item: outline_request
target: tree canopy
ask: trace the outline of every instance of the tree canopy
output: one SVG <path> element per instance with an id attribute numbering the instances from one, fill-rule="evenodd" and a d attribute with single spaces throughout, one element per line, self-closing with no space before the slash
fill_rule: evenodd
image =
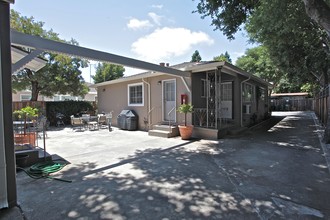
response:
<path id="1" fill-rule="evenodd" d="M 93 75 L 94 83 L 98 83 L 106 81 L 108 81 L 123 77 L 124 75 L 125 68 L 123 66 L 119 65 L 112 64 L 108 63 L 98 63 L 97 67 L 96 68 L 96 73 L 94 77 Z"/>
<path id="2" fill-rule="evenodd" d="M 327 36 L 324 30 L 323 30 L 307 16 L 304 10 L 304 4 L 298 0 L 287 1 L 275 0 L 262 3 L 258 9 L 250 19 L 247 25 L 247 30 L 251 39 L 261 43 L 268 49 L 271 58 L 275 65 L 293 81 L 297 79 L 304 81 L 314 81 L 320 84 L 328 84 L 328 70 L 330 66 L 329 59 L 329 51 L 325 46 L 327 43 Z"/>
<path id="3" fill-rule="evenodd" d="M 191 62 L 200 62 L 202 59 L 200 55 L 198 50 L 194 50 L 196 51 L 192 54 Z"/>
<path id="4" fill-rule="evenodd" d="M 258 0 L 260 1 L 250 0 L 241 1 L 235 0 L 231 1 L 215 0 L 200 0 L 197 8 L 197 12 L 201 13 L 202 17 L 211 16 L 214 27 L 220 30 L 230 39 L 234 39 L 234 34 L 240 29 L 245 27 L 247 31 L 251 41 L 261 44 L 267 48 L 271 59 L 274 64 L 279 70 L 278 74 L 286 74 L 287 78 L 292 81 L 298 79 L 326 84 L 328 83 L 329 55 L 329 39 L 324 29 L 316 23 L 306 14 L 304 2 L 300 0 Z M 329 0 L 326 0 L 325 3 L 329 4 Z"/>
<path id="5" fill-rule="evenodd" d="M 26 68 L 20 71 L 12 77 L 13 85 L 13 91 L 27 90 L 31 90 L 32 94 L 31 101 L 37 101 L 39 93 L 46 96 L 52 96 L 56 94 L 69 94 L 75 96 L 81 96 L 88 93 L 88 87 L 85 85 L 84 80 L 79 69 L 81 67 L 87 67 L 87 62 L 79 58 L 71 57 L 69 56 L 45 52 L 39 57 L 47 61 L 46 66 L 36 72 Z M 57 33 L 52 30 L 47 31 L 43 29 L 44 22 L 35 21 L 33 17 L 22 16 L 17 12 L 11 9 L 11 28 L 23 33 L 38 36 L 52 40 L 59 41 L 75 45 L 79 43 L 73 39 L 66 41 L 59 38 Z M 30 49 L 26 48 L 19 48 L 29 52 L 30 52 Z"/>
<path id="6" fill-rule="evenodd" d="M 203 16 L 201 18 L 210 17 L 212 21 L 211 22 L 215 29 L 219 30 L 225 34 L 228 39 L 235 39 L 234 35 L 237 31 L 241 30 L 244 24 L 248 22 L 249 18 L 253 15 L 255 11 L 260 10 L 260 6 L 265 3 L 270 2 L 275 2 L 272 0 L 269 1 L 265 0 L 234 0 L 230 1 L 222 0 L 199 0 L 196 11 Z M 294 2 L 298 1 L 304 3 L 305 8 L 304 8 L 309 17 L 316 21 L 327 33 L 330 38 L 330 0 L 293 0 Z M 282 2 L 290 3 L 290 0 L 283 0 Z"/>
<path id="7" fill-rule="evenodd" d="M 230 57 L 229 53 L 226 51 L 223 55 L 223 53 L 218 56 L 214 57 L 213 60 L 214 61 L 225 61 L 229 63 L 232 63 L 232 59 Z"/>
<path id="8" fill-rule="evenodd" d="M 311 93 L 313 92 L 314 86 L 307 80 L 300 77 L 296 77 L 288 78 L 288 76 L 285 72 L 281 72 L 281 69 L 277 68 L 276 66 L 270 58 L 269 50 L 264 46 L 259 46 L 253 48 L 247 49 L 244 55 L 240 57 L 236 60 L 236 65 L 246 71 L 254 74 L 266 81 L 272 84 L 273 86 L 272 92 L 277 93 L 284 93 L 302 91 L 306 92 Z"/>

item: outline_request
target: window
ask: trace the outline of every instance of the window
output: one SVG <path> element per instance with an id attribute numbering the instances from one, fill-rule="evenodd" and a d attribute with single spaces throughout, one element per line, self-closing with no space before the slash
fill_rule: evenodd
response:
<path id="1" fill-rule="evenodd" d="M 243 114 L 251 114 L 251 105 L 249 104 L 245 105 L 243 105 Z"/>
<path id="2" fill-rule="evenodd" d="M 144 98 L 143 100 L 144 94 L 143 83 L 138 83 L 136 84 L 129 84 L 128 87 L 128 105 L 131 106 L 143 106 L 144 104 Z"/>
<path id="3" fill-rule="evenodd" d="M 254 100 L 254 88 L 251 84 L 245 83 L 243 85 L 243 89 L 242 94 L 243 102 L 253 102 Z"/>
<path id="4" fill-rule="evenodd" d="M 202 98 L 206 98 L 207 94 L 206 96 L 206 90 L 207 86 L 206 81 L 207 83 L 206 79 L 201 79 L 201 96 Z"/>
<path id="5" fill-rule="evenodd" d="M 265 88 L 260 88 L 260 98 L 263 102 L 264 100 L 265 102 L 266 92 Z"/>
<path id="6" fill-rule="evenodd" d="M 225 83 L 221 83 L 222 88 L 221 97 L 221 101 L 232 101 L 232 82 L 227 82 Z"/>
<path id="7" fill-rule="evenodd" d="M 31 99 L 31 95 L 29 94 L 21 94 L 21 98 L 20 96 L 21 100 L 22 101 L 30 101 Z"/>

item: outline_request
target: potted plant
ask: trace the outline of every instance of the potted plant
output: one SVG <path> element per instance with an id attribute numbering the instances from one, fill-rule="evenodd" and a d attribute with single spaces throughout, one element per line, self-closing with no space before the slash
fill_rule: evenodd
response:
<path id="1" fill-rule="evenodd" d="M 193 125 L 187 125 L 187 114 L 193 112 L 193 106 L 190 104 L 181 104 L 178 109 L 178 113 L 179 112 L 184 114 L 184 125 L 178 125 L 181 138 L 184 140 L 190 139 L 192 134 L 193 129 Z"/>
<path id="2" fill-rule="evenodd" d="M 34 132 L 27 132 L 27 124 L 28 120 L 32 120 L 36 117 L 38 116 L 38 109 L 36 108 L 32 108 L 31 106 L 27 106 L 23 108 L 22 108 L 19 110 L 14 111 L 14 114 L 17 115 L 19 119 L 23 119 L 23 124 L 22 122 L 23 129 L 23 133 L 21 133 L 15 134 L 15 141 L 17 144 L 21 144 L 28 143 L 34 146 L 36 138 L 36 133 Z"/>

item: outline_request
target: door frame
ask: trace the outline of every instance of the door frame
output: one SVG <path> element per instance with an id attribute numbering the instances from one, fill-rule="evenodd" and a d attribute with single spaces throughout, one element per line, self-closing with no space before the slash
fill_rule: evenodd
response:
<path id="1" fill-rule="evenodd" d="M 176 112 L 177 102 L 176 92 L 177 88 L 176 83 L 176 79 L 174 78 L 172 79 L 170 79 L 162 80 L 162 102 L 161 100 L 162 104 L 162 121 L 165 122 L 169 122 L 169 121 L 165 119 L 165 92 L 164 83 L 172 81 L 174 82 L 174 94 L 175 92 L 174 99 L 175 109 L 173 110 L 174 114 L 174 121 L 173 121 L 175 124 L 177 117 L 175 116 L 177 116 Z"/>

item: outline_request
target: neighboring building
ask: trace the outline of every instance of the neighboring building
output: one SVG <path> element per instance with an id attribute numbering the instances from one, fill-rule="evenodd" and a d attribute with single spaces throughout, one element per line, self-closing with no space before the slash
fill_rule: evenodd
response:
<path id="1" fill-rule="evenodd" d="M 271 109 L 277 111 L 300 111 L 311 110 L 312 108 L 312 99 L 308 99 L 308 93 L 303 92 L 301 93 L 277 93 L 271 94 Z"/>
<path id="2" fill-rule="evenodd" d="M 38 101 L 56 101 L 75 100 L 94 101 L 96 101 L 97 93 L 96 89 L 91 87 L 93 84 L 86 82 L 86 84 L 89 88 L 89 92 L 83 97 L 79 96 L 72 96 L 68 94 L 64 95 L 60 94 L 59 95 L 55 95 L 52 97 L 48 97 L 40 95 L 38 97 Z M 12 99 L 14 102 L 17 101 L 29 101 L 31 98 L 31 91 L 25 90 L 27 91 L 21 91 L 12 94 Z"/>
<path id="3" fill-rule="evenodd" d="M 188 114 L 187 122 L 194 125 L 194 132 L 193 136 L 205 138 L 218 138 L 230 129 L 250 126 L 266 118 L 269 114 L 268 83 L 257 77 L 250 74 L 227 62 L 202 62 L 198 63 L 185 63 L 169 67 L 185 71 L 190 72 L 190 77 L 183 77 L 165 74 L 157 72 L 147 72 L 93 85 L 97 87 L 98 95 L 98 110 L 101 112 L 113 112 L 114 118 L 112 122 L 114 126 L 117 126 L 116 116 L 118 116 L 122 110 L 134 110 L 138 116 L 138 125 L 139 129 L 152 129 L 152 126 L 158 124 L 182 124 L 185 116 L 177 112 L 178 106 L 183 102 L 191 103 L 194 107 L 194 114 Z"/>

